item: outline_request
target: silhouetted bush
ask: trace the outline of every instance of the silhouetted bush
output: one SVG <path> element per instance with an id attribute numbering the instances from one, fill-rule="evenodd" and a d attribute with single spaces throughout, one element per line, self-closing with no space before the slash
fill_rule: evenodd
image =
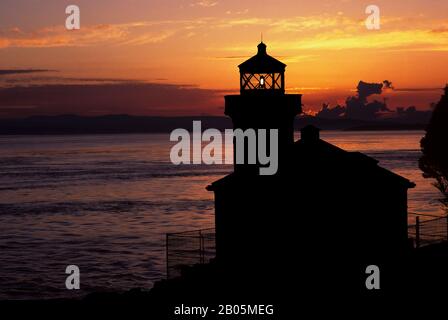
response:
<path id="1" fill-rule="evenodd" d="M 445 89 L 445 93 L 439 102 L 435 107 L 429 124 L 426 130 L 426 134 L 421 141 L 421 146 L 423 155 L 420 159 L 419 164 L 425 178 L 432 178 L 436 179 L 435 185 L 444 195 L 443 203 L 448 207 L 448 124 L 448 84 Z"/>

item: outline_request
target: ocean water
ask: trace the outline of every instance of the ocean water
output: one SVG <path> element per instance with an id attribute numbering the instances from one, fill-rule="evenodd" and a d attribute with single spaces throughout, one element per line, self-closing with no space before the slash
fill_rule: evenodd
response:
<path id="1" fill-rule="evenodd" d="M 137 135 L 29 136 L 0 136 L 0 299 L 20 299 L 77 298 L 94 291 L 120 291 L 138 287 L 150 288 L 155 281 L 165 277 L 165 233 L 176 232 L 213 227 L 213 194 L 205 190 L 206 185 L 232 171 L 232 166 L 211 166 L 201 165 L 175 166 L 170 163 L 169 153 L 172 145 L 167 134 L 141 134 Z M 323 138 L 345 149 L 363 152 L 379 160 L 381 165 L 417 183 L 417 187 L 409 193 L 409 212 L 439 215 L 445 213 L 438 201 L 440 194 L 429 179 L 424 179 L 418 167 L 419 145 L 423 132 L 343 132 L 330 131 L 321 133 Z M 79 266 L 81 271 L 81 290 L 68 291 L 65 287 L 65 267 L 73 264 Z"/>

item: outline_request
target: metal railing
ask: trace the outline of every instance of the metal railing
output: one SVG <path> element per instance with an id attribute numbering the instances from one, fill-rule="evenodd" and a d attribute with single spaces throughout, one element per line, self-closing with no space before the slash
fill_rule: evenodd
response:
<path id="1" fill-rule="evenodd" d="M 215 257 L 215 228 L 208 228 L 210 229 L 205 229 L 176 233 L 170 233 L 166 234 L 166 262 L 167 278 L 169 279 L 177 277 L 181 275 L 181 271 L 183 267 L 196 265 L 197 264 L 205 264 Z"/>
<path id="2" fill-rule="evenodd" d="M 170 279 L 180 276 L 183 267 L 201 264 L 205 264 L 215 257 L 216 252 L 215 233 L 215 228 L 205 229 L 175 233 L 166 233 L 166 262 L 167 278 Z M 414 241 L 414 247 L 418 248 L 426 245 L 443 242 L 448 242 L 448 216 L 437 216 L 409 213 L 415 216 L 415 223 L 408 225 L 408 238 Z"/>
<path id="3" fill-rule="evenodd" d="M 443 216 L 419 215 L 415 214 L 415 224 L 409 225 L 408 228 L 408 237 L 414 241 L 414 246 L 418 248 L 426 245 L 448 241 L 448 216 Z"/>

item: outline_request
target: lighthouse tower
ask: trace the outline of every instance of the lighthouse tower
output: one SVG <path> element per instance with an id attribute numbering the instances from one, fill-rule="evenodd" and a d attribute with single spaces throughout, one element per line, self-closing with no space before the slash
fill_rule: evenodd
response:
<path id="1" fill-rule="evenodd" d="M 240 129 L 244 131 L 247 129 L 277 129 L 279 137 L 278 145 L 279 147 L 279 173 L 287 162 L 287 154 L 294 142 L 294 119 L 301 111 L 301 95 L 297 94 L 285 94 L 285 71 L 286 65 L 278 60 L 267 54 L 267 46 L 262 41 L 258 46 L 258 51 L 256 55 L 239 65 L 240 77 L 240 95 L 229 95 L 225 97 L 225 114 L 229 116 L 232 120 L 234 129 Z M 235 172 L 240 173 L 240 172 L 258 174 L 258 164 L 252 165 L 245 163 L 245 164 L 235 164 Z"/>
<path id="2" fill-rule="evenodd" d="M 281 209 L 292 197 L 282 181 L 290 175 L 290 169 L 293 165 L 294 133 L 294 119 L 301 111 L 301 94 L 285 94 L 285 64 L 267 54 L 266 45 L 260 42 L 256 55 L 239 65 L 240 77 L 240 94 L 225 96 L 225 114 L 232 119 L 234 130 L 255 130 L 258 141 L 259 129 L 278 129 L 278 171 L 273 175 L 260 175 L 260 163 L 251 164 L 247 163 L 235 164 L 233 173 L 213 183 L 207 189 L 215 192 L 216 220 L 216 243 L 217 257 L 220 263 L 242 265 L 242 261 L 251 261 L 246 265 L 257 264 L 268 256 L 270 261 L 278 261 L 275 256 L 282 254 L 277 245 L 282 239 L 276 234 L 283 229 L 284 220 L 277 212 L 287 213 Z M 246 140 L 244 153 L 246 154 L 250 143 Z M 270 146 L 272 142 L 268 141 L 266 145 Z M 233 149 L 236 152 L 236 142 Z"/>

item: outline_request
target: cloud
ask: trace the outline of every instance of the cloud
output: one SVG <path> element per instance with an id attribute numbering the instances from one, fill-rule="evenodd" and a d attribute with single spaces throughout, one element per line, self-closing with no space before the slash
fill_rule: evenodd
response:
<path id="1" fill-rule="evenodd" d="M 3 111 L 7 110 L 9 111 L 14 110 L 31 109 L 35 109 L 36 107 L 37 106 L 32 106 L 18 105 L 10 106 L 4 105 L 0 105 L 0 110 Z"/>
<path id="2" fill-rule="evenodd" d="M 55 70 L 39 69 L 2 69 L 4 70 L 0 70 L 0 75 L 8 75 L 27 74 L 35 73 L 50 72 Z"/>
<path id="3" fill-rule="evenodd" d="M 23 87 L 35 86 L 50 85 L 72 85 L 87 84 L 92 85 L 99 84 L 134 83 L 140 83 L 141 81 L 132 79 L 118 78 L 105 78 L 95 77 L 91 78 L 77 77 L 67 77 L 44 75 L 35 76 L 34 73 L 20 72 L 16 72 L 12 73 L 8 73 L 5 77 L 0 77 L 0 88 Z M 42 70 L 42 72 L 48 72 L 54 70 Z M 154 81 L 161 81 L 158 79 L 154 79 Z"/>
<path id="4" fill-rule="evenodd" d="M 166 40 L 175 34 L 175 31 L 171 30 L 172 31 L 167 31 L 156 33 L 146 33 L 142 35 L 134 37 L 128 40 L 123 41 L 119 44 L 124 45 L 138 45 L 153 44 L 162 42 Z"/>
<path id="5" fill-rule="evenodd" d="M 441 88 L 404 88 L 394 89 L 394 91 L 401 92 L 422 92 L 435 91 L 440 92 L 443 88 L 439 87 Z"/>
<path id="6" fill-rule="evenodd" d="M 448 33 L 448 27 L 444 26 L 436 29 L 431 30 L 431 32 L 436 33 Z"/>
<path id="7" fill-rule="evenodd" d="M 334 119 L 341 118 L 369 120 L 376 120 L 381 112 L 390 112 L 385 103 L 375 100 L 371 102 L 368 102 L 367 98 L 373 95 L 378 95 L 382 93 L 384 89 L 388 89 L 392 88 L 392 82 L 386 80 L 381 83 L 368 83 L 361 81 L 358 83 L 357 90 L 357 95 L 355 96 L 348 97 L 346 101 L 346 106 L 340 106 L 338 105 L 331 109 L 328 104 L 324 104 L 321 110 L 317 113 L 317 117 Z"/>
<path id="8" fill-rule="evenodd" d="M 217 22 L 217 26 L 221 28 L 243 27 L 261 30 L 274 40 L 268 43 L 279 51 L 302 51 L 306 50 L 313 51 L 330 50 L 373 49 L 403 51 L 425 50 L 430 51 L 448 51 L 448 39 L 444 33 L 446 21 L 442 20 L 430 20 L 423 18 L 383 17 L 381 27 L 381 32 L 368 31 L 365 27 L 364 20 L 351 18 L 345 15 L 337 15 L 321 14 L 323 15 L 302 16 L 278 19 L 270 18 L 249 17 L 228 19 Z M 250 45 L 232 45 L 223 49 L 229 52 L 246 52 L 251 49 Z M 433 28 L 440 24 L 440 29 Z"/>
<path id="9" fill-rule="evenodd" d="M 279 50 L 297 51 L 304 50 L 344 50 L 357 49 L 424 50 L 443 51 L 448 50 L 448 39 L 446 35 L 446 20 L 430 20 L 423 18 L 384 17 L 382 21 L 381 32 L 373 32 L 366 30 L 363 19 L 353 18 L 346 15 L 334 15 L 326 14 L 306 16 L 293 16 L 285 18 L 263 18 L 256 16 L 249 16 L 245 10 L 245 16 L 229 14 L 220 17 L 208 17 L 193 19 L 165 20 L 153 21 L 138 21 L 119 24 L 106 24 L 82 26 L 81 30 L 73 31 L 68 31 L 62 26 L 51 26 L 26 32 L 17 28 L 12 28 L 0 31 L 0 48 L 17 47 L 49 47 L 76 46 L 98 46 L 106 44 L 120 46 L 156 44 L 172 39 L 186 38 L 196 35 L 219 35 L 228 29 L 245 27 L 249 31 L 259 32 L 261 30 L 275 41 L 268 42 Z M 252 49 L 252 44 L 234 45 L 229 48 L 223 40 L 221 48 L 215 48 L 221 51 L 245 52 Z M 218 2 L 210 0 L 202 0 L 192 4 L 196 6 L 209 7 L 217 6 Z"/>
<path id="10" fill-rule="evenodd" d="M 100 83 L 66 84 L 50 84 L 6 87 L 0 88 L 0 117 L 21 117 L 33 115 L 54 115 L 72 113 L 89 116 L 109 114 L 154 115 L 195 115 L 199 113 L 210 114 L 221 114 L 219 108 L 223 104 L 222 93 L 217 90 L 202 89 L 192 85 L 166 84 L 131 81 Z"/>
<path id="11" fill-rule="evenodd" d="M 237 60 L 248 59 L 252 56 L 248 55 L 232 55 L 230 56 L 213 57 L 209 59 L 218 60 Z"/>
<path id="12" fill-rule="evenodd" d="M 238 11 L 234 11 L 230 10 L 226 11 L 226 14 L 229 15 L 244 15 L 248 13 L 249 11 L 250 10 L 246 8 L 246 9 Z"/>
<path id="13" fill-rule="evenodd" d="M 23 47 L 27 48 L 32 47 L 43 48 L 62 47 L 91 46 L 107 44 L 122 45 L 141 45 L 151 43 L 159 43 L 169 38 L 175 34 L 175 28 L 168 28 L 168 26 L 183 22 L 175 22 L 164 21 L 159 23 L 151 22 L 136 22 L 120 24 L 103 24 L 88 26 L 84 26 L 79 30 L 69 31 L 61 26 L 55 26 L 43 28 L 29 32 L 21 32 L 19 33 L 10 31 L 4 32 L 0 36 L 0 48 L 17 47 Z"/>
<path id="14" fill-rule="evenodd" d="M 190 6 L 198 6 L 207 8 L 217 6 L 219 2 L 218 1 L 208 0 L 202 0 L 191 4 Z"/>
<path id="15" fill-rule="evenodd" d="M 91 44 L 95 44 L 111 40 L 116 40 L 124 37 L 127 29 L 121 26 L 105 25 L 95 25 L 97 26 L 85 27 L 80 30 L 73 31 L 69 31 L 62 27 L 47 27 L 32 32 L 16 34 L 17 33 L 8 33 L 0 38 L 0 48 L 13 47 L 50 47 L 73 46 L 82 46 Z"/>

